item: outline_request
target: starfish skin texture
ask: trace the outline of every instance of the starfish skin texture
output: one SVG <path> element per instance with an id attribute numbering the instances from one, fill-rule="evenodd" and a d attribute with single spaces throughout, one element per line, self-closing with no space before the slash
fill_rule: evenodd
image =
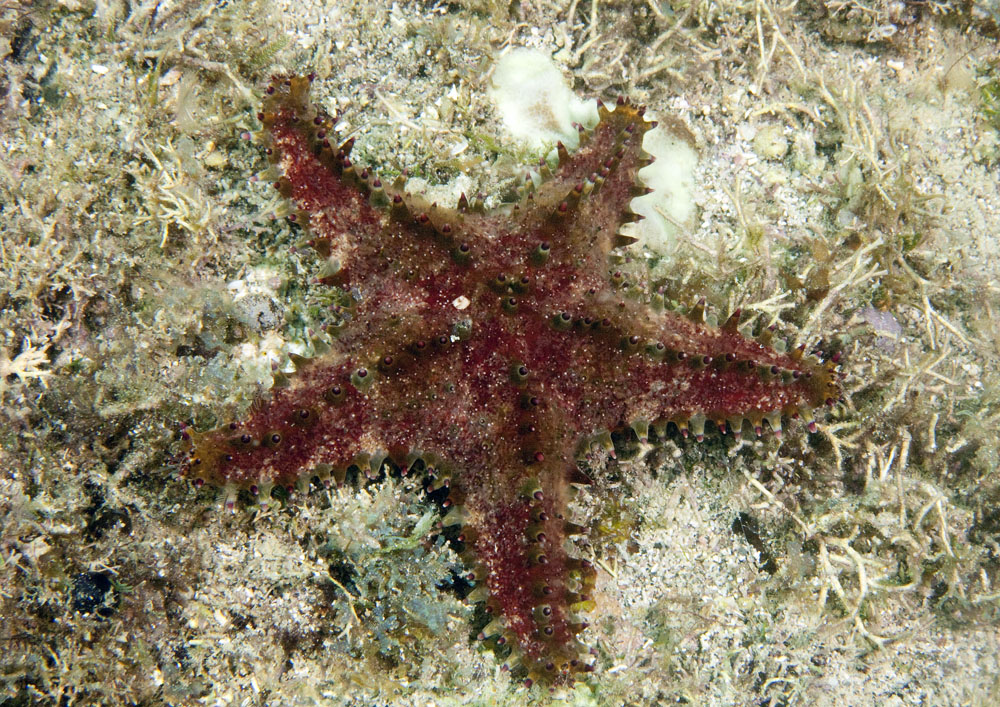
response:
<path id="1" fill-rule="evenodd" d="M 575 485 L 585 481 L 576 461 L 596 445 L 615 456 L 610 431 L 631 429 L 642 443 L 671 433 L 703 439 L 706 420 L 738 436 L 746 423 L 759 435 L 765 424 L 780 435 L 782 417 L 800 417 L 814 430 L 811 411 L 840 397 L 834 364 L 766 342 L 742 335 L 737 311 L 720 327 L 707 323 L 702 303 L 682 315 L 625 292 L 607 263 L 611 251 L 631 244 L 617 229 L 631 219 L 630 200 L 646 191 L 636 173 L 652 160 L 641 150 L 642 135 L 653 126 L 640 109 L 621 99 L 612 111 L 599 104 L 599 122 L 593 130 L 580 129 L 580 147 L 572 154 L 558 145 L 559 168 L 541 167 L 541 184 L 529 180 L 522 200 L 490 212 L 462 197 L 456 209 L 430 204 L 406 190 L 405 179 L 388 186 L 350 161 L 350 141 L 339 147 L 329 141 L 336 120 L 309 102 L 309 77 L 274 78 L 260 113 L 266 151 L 281 176 L 274 186 L 298 208 L 288 218 L 304 227 L 323 262 L 319 278 L 339 295 L 328 330 L 334 338 L 287 379 L 279 374 L 269 399 L 255 405 L 245 420 L 206 433 L 184 432 L 189 448 L 184 473 L 197 482 L 225 487 L 230 508 L 238 489 L 249 489 L 266 501 L 275 485 L 291 487 L 314 478 L 342 484 L 353 467 L 374 478 L 388 461 L 400 474 L 424 474 L 426 489 L 445 499 L 444 526 L 459 526 L 458 540 L 476 586 L 469 599 L 483 602 L 492 619 L 479 636 L 492 645 L 513 648 L 507 663 L 529 681 L 564 685 L 593 664 L 582 640 L 596 572 L 587 560 L 573 556 L 571 536 L 587 531 L 566 518 Z"/>

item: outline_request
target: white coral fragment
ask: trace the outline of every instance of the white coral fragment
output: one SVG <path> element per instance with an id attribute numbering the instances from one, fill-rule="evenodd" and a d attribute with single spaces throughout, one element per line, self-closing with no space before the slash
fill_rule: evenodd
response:
<path id="1" fill-rule="evenodd" d="M 47 379 L 52 375 L 51 371 L 44 370 L 42 367 L 48 364 L 47 352 L 49 345 L 38 347 L 31 343 L 30 339 L 26 338 L 21 352 L 11 360 L 5 352 L 0 355 L 0 403 L 3 403 L 6 392 L 12 387 L 8 380 L 11 376 L 15 376 L 22 385 L 34 380 L 41 382 L 43 386 L 47 388 Z"/>

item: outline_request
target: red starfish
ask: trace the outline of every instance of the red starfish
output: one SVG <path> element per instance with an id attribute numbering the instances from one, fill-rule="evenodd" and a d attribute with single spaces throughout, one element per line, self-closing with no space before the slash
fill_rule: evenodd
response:
<path id="1" fill-rule="evenodd" d="M 477 588 L 472 594 L 494 618 L 481 634 L 496 644 L 510 643 L 528 678 L 564 683 L 591 664 L 579 638 L 595 577 L 591 564 L 568 553 L 566 538 L 584 530 L 564 518 L 574 482 L 581 480 L 575 459 L 597 442 L 614 457 L 609 431 L 629 426 L 644 443 L 651 429 L 662 438 L 669 422 L 701 441 L 706 419 L 739 436 L 746 420 L 759 435 L 765 422 L 778 435 L 782 416 L 802 416 L 813 430 L 811 409 L 839 397 L 833 365 L 743 337 L 737 311 L 720 328 L 705 323 L 703 304 L 686 315 L 659 311 L 644 300 L 623 296 L 618 273 L 608 278 L 608 253 L 632 240 L 616 234 L 621 224 L 634 218 L 627 205 L 646 190 L 638 184 L 637 171 L 650 161 L 641 150 L 642 135 L 654 125 L 624 99 L 611 111 L 599 106 L 600 123 L 590 132 L 581 129 L 581 147 L 572 156 L 559 144 L 559 167 L 519 202 L 490 212 L 461 199 L 457 209 L 442 208 L 407 193 L 401 180 L 391 187 L 349 160 L 351 141 L 338 148 L 329 141 L 335 120 L 308 102 L 309 78 L 274 80 L 261 113 L 268 154 L 285 174 L 274 186 L 299 207 L 289 218 L 312 231 L 311 245 L 327 260 L 321 278 L 340 292 L 333 349 L 301 363 L 298 373 L 240 423 L 195 437 L 186 470 L 188 476 L 228 488 L 230 506 L 240 486 L 268 497 L 273 484 L 288 486 L 314 475 L 341 483 L 351 465 L 377 476 L 387 458 L 404 474 L 424 469 L 428 490 L 447 493 L 445 525 L 458 524 Z"/>

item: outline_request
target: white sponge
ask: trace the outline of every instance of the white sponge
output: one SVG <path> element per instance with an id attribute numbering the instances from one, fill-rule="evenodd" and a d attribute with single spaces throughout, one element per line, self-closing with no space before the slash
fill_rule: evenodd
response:
<path id="1" fill-rule="evenodd" d="M 559 69 L 545 53 L 529 49 L 516 49 L 501 58 L 494 69 L 492 97 L 507 129 L 517 139 L 527 143 L 534 149 L 550 146 L 557 141 L 562 141 L 571 149 L 578 145 L 578 135 L 574 122 L 590 127 L 597 123 L 596 101 L 582 101 L 571 91 Z"/>

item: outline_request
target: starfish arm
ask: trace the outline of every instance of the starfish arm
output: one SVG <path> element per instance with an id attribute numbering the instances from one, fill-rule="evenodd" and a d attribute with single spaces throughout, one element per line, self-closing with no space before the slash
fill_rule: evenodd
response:
<path id="1" fill-rule="evenodd" d="M 287 387 L 275 387 L 269 399 L 255 403 L 246 418 L 205 433 L 189 432 L 191 451 L 186 474 L 194 479 L 229 489 L 245 489 L 260 493 L 266 498 L 273 486 L 292 487 L 318 473 L 327 479 L 335 468 L 341 480 L 349 464 L 359 459 L 362 451 L 361 434 L 371 416 L 371 405 L 361 391 L 365 387 L 362 381 L 373 374 L 349 361 L 338 364 L 312 367 L 300 372 Z"/>
<path id="2" fill-rule="evenodd" d="M 631 306 L 608 308 L 606 318 L 573 316 L 561 326 L 537 327 L 534 335 L 546 345 L 535 343 L 532 350 L 544 352 L 546 364 L 555 371 L 536 394 L 550 406 L 568 410 L 584 440 L 638 421 L 662 426 L 673 422 L 685 436 L 690 426 L 700 439 L 706 419 L 739 435 L 745 419 L 759 435 L 765 420 L 775 433 L 780 433 L 782 417 L 802 417 L 811 425 L 812 409 L 833 402 L 839 396 L 835 364 L 804 355 L 801 349 L 785 354 L 737 331 L 738 313 L 720 328 L 671 312 L 637 317 Z M 770 330 L 761 338 L 770 340 Z"/>
<path id="3" fill-rule="evenodd" d="M 335 119 L 309 101 L 310 79 L 305 77 L 276 77 L 268 87 L 263 107 L 258 116 L 264 128 L 262 139 L 269 160 L 277 165 L 282 175 L 274 184 L 280 193 L 291 200 L 298 208 L 288 216 L 290 221 L 320 236 L 308 242 L 328 260 L 326 277 L 332 277 L 353 261 L 361 260 L 375 247 L 385 224 L 385 213 L 369 200 L 373 196 L 372 177 L 365 171 L 359 172 L 349 157 L 354 140 L 349 140 L 338 147 L 332 141 Z"/>
<path id="4" fill-rule="evenodd" d="M 555 476 L 547 483 L 544 473 L 541 478 L 533 477 L 518 486 L 512 486 L 502 498 L 491 497 L 488 507 L 480 507 L 473 498 L 466 502 L 465 536 L 474 540 L 465 553 L 491 620 L 479 637 L 496 645 L 510 645 L 513 649 L 507 660 L 509 666 L 521 663 L 530 678 L 553 682 L 587 668 L 590 662 L 586 647 L 578 640 L 578 635 L 588 624 L 581 614 L 589 609 L 596 574 L 588 561 L 568 555 L 566 548 L 568 533 L 574 526 L 565 520 L 565 479 Z"/>
<path id="5" fill-rule="evenodd" d="M 599 110 L 600 121 L 591 132 L 581 131 L 581 144 L 574 153 L 569 153 L 561 142 L 558 147 L 559 164 L 553 173 L 543 166 L 541 183 L 536 189 L 530 181 L 528 195 L 524 203 L 523 229 L 518 232 L 523 237 L 526 232 L 534 242 L 522 244 L 522 248 L 544 242 L 551 245 L 550 259 L 557 263 L 571 263 L 578 269 L 590 263 L 604 267 L 606 255 L 614 247 L 631 243 L 635 240 L 618 234 L 617 229 L 623 224 L 640 218 L 628 208 L 632 198 L 649 192 L 641 183 L 637 172 L 653 160 L 642 149 L 643 135 L 656 124 L 643 119 L 643 111 L 622 99 L 612 112 L 600 103 Z"/>
<path id="6" fill-rule="evenodd" d="M 315 360 L 302 360 L 296 374 L 282 386 L 273 389 L 270 399 L 253 405 L 246 418 L 203 434 L 189 432 L 191 450 L 188 475 L 222 487 L 268 490 L 274 485 L 290 486 L 316 475 L 342 483 L 349 466 L 357 466 L 366 473 L 379 474 L 381 462 L 389 458 L 404 470 L 412 464 L 409 454 L 417 449 L 453 463 L 482 465 L 485 457 L 480 449 L 469 446 L 468 435 L 456 435 L 453 430 L 466 428 L 475 410 L 489 402 L 479 398 L 497 395 L 488 381 L 463 380 L 451 385 L 452 372 L 461 365 L 466 346 L 446 335 L 418 341 L 370 364 L 355 357 L 333 358 L 331 353 Z"/>
<path id="7" fill-rule="evenodd" d="M 336 120 L 309 102 L 310 79 L 302 77 L 277 78 L 270 84 L 260 118 L 264 126 L 263 140 L 268 154 L 282 174 L 275 186 L 298 207 L 289 218 L 311 235 L 305 242 L 324 258 L 318 280 L 343 291 L 331 325 L 340 342 L 339 348 L 370 359 L 381 357 L 431 335 L 452 335 L 466 318 L 454 303 L 465 293 L 470 248 L 459 231 L 464 215 L 458 210 L 439 207 L 405 191 L 405 179 L 386 186 L 366 168 L 361 168 L 349 159 L 353 139 L 336 148 L 329 141 Z"/>

